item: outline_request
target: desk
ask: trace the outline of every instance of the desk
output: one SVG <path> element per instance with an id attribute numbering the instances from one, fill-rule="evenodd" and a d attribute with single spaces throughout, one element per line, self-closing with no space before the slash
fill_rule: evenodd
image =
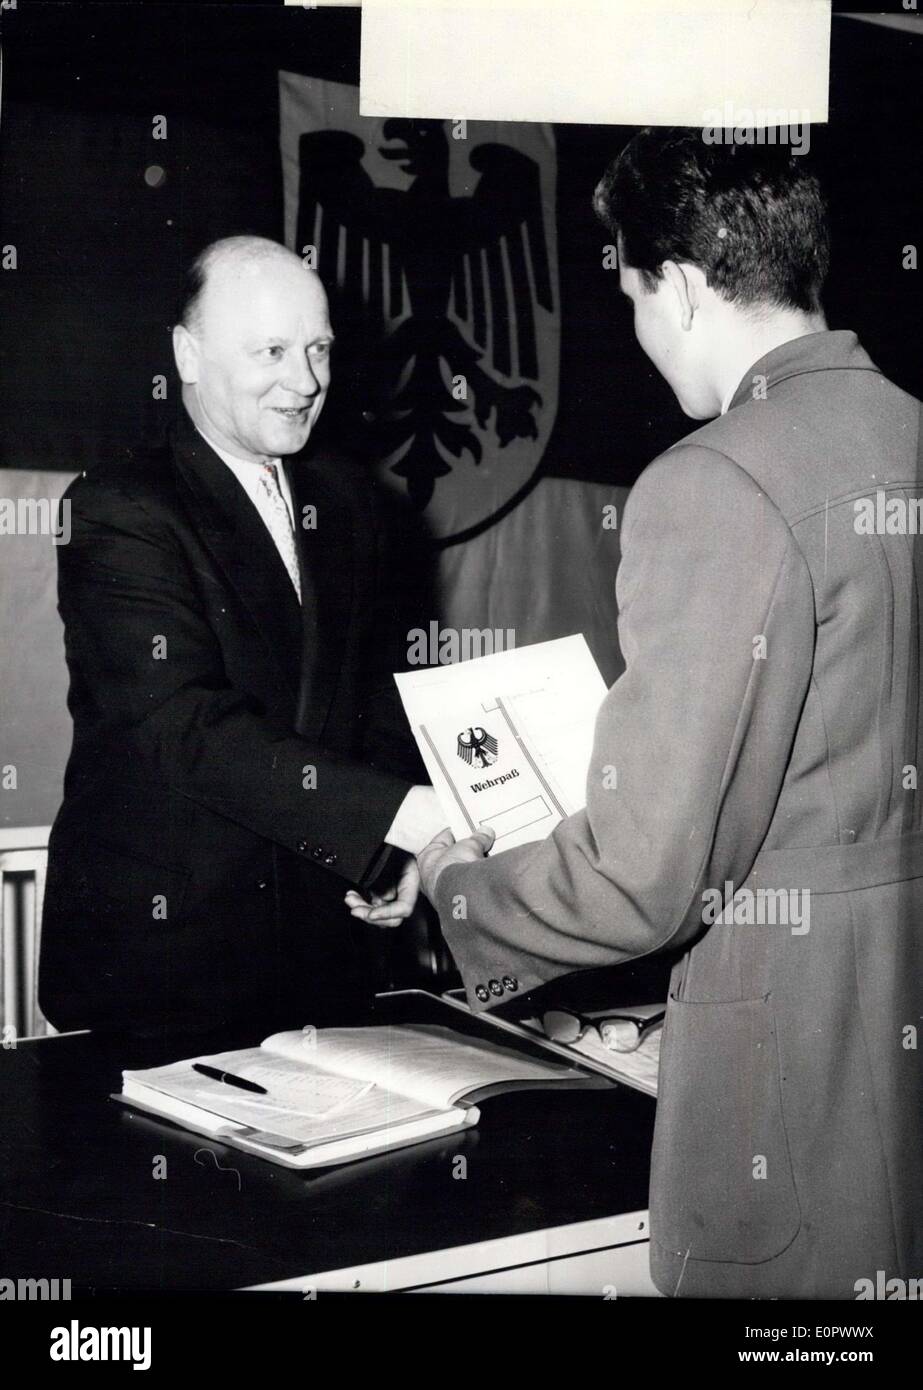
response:
<path id="1" fill-rule="evenodd" d="M 601 1091 L 525 1091 L 484 1101 L 478 1127 L 347 1166 L 302 1175 L 126 1110 L 107 1097 L 119 1089 L 121 1068 L 154 1065 L 226 1046 L 247 1045 L 253 1038 L 205 1038 L 132 1041 L 84 1034 L 40 1039 L 0 1053 L 0 1244 L 3 1278 L 70 1278 L 74 1287 L 132 1290 L 226 1290 L 246 1288 L 536 1290 L 654 1294 L 647 1270 L 647 1193 L 654 1101 L 623 1086 Z"/>

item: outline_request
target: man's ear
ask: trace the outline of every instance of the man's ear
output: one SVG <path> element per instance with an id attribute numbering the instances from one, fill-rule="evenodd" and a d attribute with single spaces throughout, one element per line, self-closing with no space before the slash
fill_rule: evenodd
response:
<path id="1" fill-rule="evenodd" d="M 662 263 L 661 269 L 665 279 L 675 295 L 680 313 L 681 325 L 684 331 L 689 331 L 700 302 L 700 288 L 701 272 L 694 266 L 667 260 Z"/>
<path id="2" fill-rule="evenodd" d="M 186 384 L 194 384 L 198 381 L 199 346 L 195 337 L 184 325 L 179 324 L 173 327 L 172 337 L 174 354 L 177 370 L 182 382 Z"/>

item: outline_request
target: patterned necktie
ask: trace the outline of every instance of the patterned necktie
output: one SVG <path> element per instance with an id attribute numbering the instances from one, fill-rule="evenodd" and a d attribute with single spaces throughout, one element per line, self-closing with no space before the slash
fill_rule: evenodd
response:
<path id="1" fill-rule="evenodd" d="M 275 464 L 262 464 L 260 471 L 259 484 L 260 490 L 268 502 L 268 523 L 272 535 L 301 603 L 300 574 L 292 520 L 281 489 Z"/>

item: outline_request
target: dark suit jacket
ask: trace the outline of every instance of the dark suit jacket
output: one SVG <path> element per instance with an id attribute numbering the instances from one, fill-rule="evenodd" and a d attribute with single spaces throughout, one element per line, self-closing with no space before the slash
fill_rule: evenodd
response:
<path id="1" fill-rule="evenodd" d="M 562 822 L 549 840 L 442 872 L 436 892 L 443 928 L 476 1009 L 503 1002 L 572 971 L 607 966 L 678 946 L 665 1029 L 651 1185 L 652 1273 L 661 1291 L 683 1295 L 855 1297 L 857 1279 L 923 1273 L 923 1049 L 918 1045 L 923 974 L 923 804 L 912 773 L 923 747 L 921 696 L 921 540 L 908 534 L 857 534 L 855 501 L 884 488 L 897 499 L 920 493 L 920 404 L 883 378 L 849 332 L 824 332 L 787 343 L 753 365 L 725 413 L 657 459 L 636 483 L 625 511 L 617 590 L 624 671 L 598 715 L 586 810 Z M 756 896 L 739 898 L 734 922 L 707 924 L 703 893 L 726 886 L 764 893 L 760 926 L 746 922 Z"/>
<path id="2" fill-rule="evenodd" d="M 183 416 L 167 448 L 76 479 L 68 490 L 73 539 L 59 550 L 59 607 L 64 623 L 74 734 L 62 805 L 51 835 L 40 969 L 40 1002 L 57 1028 L 111 1025 L 207 1027 L 243 1020 L 255 1027 L 329 1021 L 342 1016 L 369 987 L 342 894 L 373 874 L 387 830 L 410 782 L 393 770 L 404 754 L 389 696 L 393 656 L 379 531 L 363 474 L 342 458 L 306 455 L 286 464 L 298 518 L 307 504 L 316 508 L 316 530 L 301 530 L 302 607 L 265 526 L 235 478 Z"/>

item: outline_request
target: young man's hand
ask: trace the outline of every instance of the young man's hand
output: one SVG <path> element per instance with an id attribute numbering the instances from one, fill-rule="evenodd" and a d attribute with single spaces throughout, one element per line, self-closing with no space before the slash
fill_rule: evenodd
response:
<path id="1" fill-rule="evenodd" d="M 443 870 L 450 865 L 474 863 L 486 857 L 495 840 L 495 833 L 489 829 L 484 829 L 456 842 L 451 830 L 447 828 L 439 833 L 417 856 L 424 895 L 433 903 L 437 881 Z"/>

